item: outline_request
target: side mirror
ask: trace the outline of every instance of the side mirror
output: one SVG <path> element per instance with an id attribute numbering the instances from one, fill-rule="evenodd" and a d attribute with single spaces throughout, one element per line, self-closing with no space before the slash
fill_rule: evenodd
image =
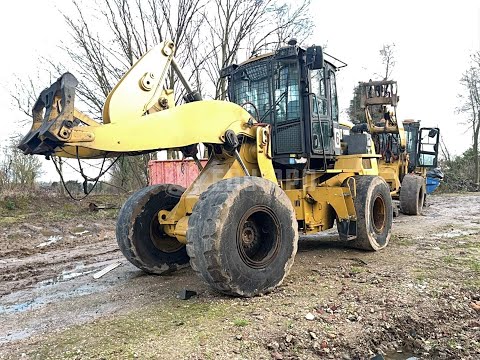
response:
<path id="1" fill-rule="evenodd" d="M 306 63 L 308 67 L 312 70 L 321 69 L 325 66 L 324 65 L 323 51 L 321 46 L 313 46 L 306 49 Z"/>

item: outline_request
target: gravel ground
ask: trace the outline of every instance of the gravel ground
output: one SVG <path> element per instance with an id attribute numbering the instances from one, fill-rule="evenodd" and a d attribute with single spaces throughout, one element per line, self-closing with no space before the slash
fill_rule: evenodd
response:
<path id="1" fill-rule="evenodd" d="M 334 231 L 301 238 L 295 264 L 283 285 L 268 295 L 247 299 L 225 297 L 212 291 L 188 268 L 164 277 L 145 275 L 127 262 L 117 249 L 114 233 L 116 209 L 89 213 L 86 203 L 74 204 L 53 197 L 22 203 L 15 209 L 1 210 L 0 231 L 0 359 L 122 359 L 126 358 L 155 359 L 317 359 L 369 359 L 380 353 L 387 359 L 480 359 L 480 196 L 474 194 L 432 195 L 421 217 L 395 217 L 392 241 L 385 250 L 375 253 L 360 252 L 339 244 Z M 116 261 L 122 265 L 97 280 L 91 275 Z M 185 302 L 177 298 L 177 293 L 184 288 L 194 290 L 198 294 Z M 101 201 L 121 202 L 118 198 Z"/>

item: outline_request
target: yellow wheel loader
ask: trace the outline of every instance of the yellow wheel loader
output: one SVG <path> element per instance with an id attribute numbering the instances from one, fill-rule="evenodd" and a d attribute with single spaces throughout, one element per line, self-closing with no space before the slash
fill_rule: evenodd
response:
<path id="1" fill-rule="evenodd" d="M 110 93 L 104 105 L 102 125 L 74 108 L 76 79 L 69 72 L 41 94 L 33 109 L 33 127 L 19 146 L 25 153 L 83 159 L 129 156 L 167 149 L 181 150 L 185 157 L 196 157 L 197 144 L 202 143 L 209 149 L 210 159 L 188 189 L 169 184 L 151 186 L 134 193 L 120 209 L 116 231 L 117 241 L 122 252 L 131 263 L 148 273 L 164 274 L 189 264 L 214 289 L 227 294 L 246 297 L 268 292 L 280 284 L 291 268 L 297 250 L 298 234 L 309 234 L 332 228 L 336 221 L 340 240 L 362 249 L 375 251 L 386 247 L 392 233 L 392 201 L 388 185 L 378 174 L 377 158 L 369 134 L 358 135 L 348 155 L 343 151 L 335 79 L 336 67 L 324 59 L 322 47 L 303 48 L 293 43 L 270 54 L 253 58 L 240 65 L 232 65 L 222 71 L 222 76 L 228 78 L 229 101 L 202 101 L 189 84 L 175 60 L 173 42 L 164 42 L 146 53 L 124 76 Z M 175 107 L 172 90 L 164 87 L 166 74 L 171 67 L 186 89 L 185 104 Z"/>
<path id="2" fill-rule="evenodd" d="M 392 199 L 399 200 L 401 212 L 408 215 L 420 215 L 426 198 L 426 174 L 428 168 L 437 167 L 439 136 L 441 131 L 437 128 L 420 128 L 420 121 L 408 120 L 401 122 L 397 120 L 396 108 L 399 101 L 397 82 L 390 80 L 383 81 L 372 81 L 359 84 L 361 91 L 361 106 L 365 112 L 366 123 L 357 125 L 352 127 L 352 136 L 365 131 L 371 134 L 376 153 L 380 155 L 378 161 L 379 175 L 386 181 L 390 188 Z"/>

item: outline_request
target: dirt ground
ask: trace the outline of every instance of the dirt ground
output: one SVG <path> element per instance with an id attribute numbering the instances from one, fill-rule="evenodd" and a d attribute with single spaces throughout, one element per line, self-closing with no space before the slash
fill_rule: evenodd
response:
<path id="1" fill-rule="evenodd" d="M 385 359 L 480 359 L 480 312 L 474 309 L 476 301 L 480 301 L 480 195 L 471 194 L 430 196 L 422 217 L 399 216 L 395 219 L 391 243 L 385 250 L 375 253 L 352 250 L 335 241 L 337 237 L 334 231 L 301 238 L 295 263 L 284 284 L 268 295 L 247 299 L 226 297 L 212 291 L 188 268 L 164 277 L 146 275 L 128 263 L 117 249 L 114 231 L 117 210 L 88 211 L 86 203 L 74 203 L 51 196 L 28 199 L 3 199 L 0 204 L 0 359 L 272 359 L 369 359 L 381 353 Z M 120 266 L 97 280 L 91 275 L 115 262 L 121 262 Z M 176 296 L 184 288 L 196 291 L 198 295 L 182 301 Z M 92 201 L 119 204 L 122 198 L 101 198 Z"/>

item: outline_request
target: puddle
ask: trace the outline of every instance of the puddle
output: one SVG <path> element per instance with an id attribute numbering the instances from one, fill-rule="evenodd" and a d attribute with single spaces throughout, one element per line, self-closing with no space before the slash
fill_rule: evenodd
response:
<path id="1" fill-rule="evenodd" d="M 389 353 L 385 354 L 384 359 L 387 360 L 421 360 L 421 358 L 411 353 L 407 352 L 391 352 L 393 353 Z"/>
<path id="2" fill-rule="evenodd" d="M 13 314 L 36 309 L 44 305 L 62 300 L 80 296 L 87 295 L 98 292 L 105 288 L 105 286 L 96 283 L 92 284 L 86 284 L 64 291 L 56 291 L 55 287 L 60 283 L 56 283 L 46 284 L 45 282 L 37 287 L 37 290 L 41 289 L 47 292 L 24 302 L 7 305 L 0 305 L 0 314 Z"/>
<path id="3" fill-rule="evenodd" d="M 78 277 L 84 275 L 91 273 L 97 270 L 98 264 L 93 270 L 90 264 L 87 268 L 83 263 L 78 265 L 73 269 L 69 270 L 65 270 L 55 278 L 44 280 L 37 284 L 37 288 L 39 288 L 65 281 L 67 281 Z"/>
<path id="4" fill-rule="evenodd" d="M 5 336 L 1 336 L 0 339 L 0 344 L 24 339 L 30 336 L 32 333 L 31 331 L 21 330 L 20 331 L 16 331 L 9 333 Z"/>
<path id="5" fill-rule="evenodd" d="M 98 282 L 92 278 L 91 280 L 82 284 L 76 282 L 69 284 L 68 281 L 86 275 L 93 273 L 103 268 L 113 261 L 98 263 L 86 265 L 82 263 L 77 265 L 74 269 L 64 271 L 54 278 L 39 282 L 33 289 L 21 291 L 4 296 L 2 300 L 3 305 L 0 305 L 0 314 L 15 314 L 36 309 L 44 305 L 66 299 L 80 296 L 87 295 L 101 291 L 106 288 L 109 284 Z M 29 299 L 24 300 L 26 293 Z"/>

